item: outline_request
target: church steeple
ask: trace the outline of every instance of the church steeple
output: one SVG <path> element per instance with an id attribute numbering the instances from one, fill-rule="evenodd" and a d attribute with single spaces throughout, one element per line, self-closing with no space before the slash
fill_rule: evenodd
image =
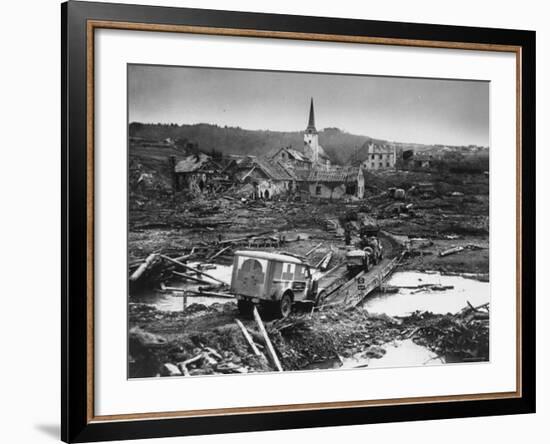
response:
<path id="1" fill-rule="evenodd" d="M 317 131 L 315 127 L 315 120 L 314 111 L 313 98 L 311 98 L 310 106 L 309 117 L 308 125 L 306 129 L 306 132 L 311 133 L 317 133 Z"/>

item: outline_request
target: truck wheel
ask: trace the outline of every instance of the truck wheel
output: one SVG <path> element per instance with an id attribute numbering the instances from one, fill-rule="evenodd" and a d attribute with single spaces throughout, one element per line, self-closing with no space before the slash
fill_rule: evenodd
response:
<path id="1" fill-rule="evenodd" d="M 278 313 L 277 313 L 280 317 L 285 318 L 290 315 L 290 314 L 292 310 L 292 299 L 291 294 L 287 292 L 288 293 L 284 293 L 278 305 Z"/>
<path id="2" fill-rule="evenodd" d="M 239 300 L 237 303 L 239 311 L 241 315 L 247 317 L 251 317 L 254 305 L 252 302 L 244 300 Z"/>
<path id="3" fill-rule="evenodd" d="M 318 306 L 322 305 L 325 301 L 326 297 L 326 293 L 324 291 L 320 291 L 322 292 L 319 292 L 316 298 L 315 305 Z"/>

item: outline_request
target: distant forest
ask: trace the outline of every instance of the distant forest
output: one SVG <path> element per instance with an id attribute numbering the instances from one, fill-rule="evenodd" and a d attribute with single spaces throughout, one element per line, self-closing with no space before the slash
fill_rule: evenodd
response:
<path id="1" fill-rule="evenodd" d="M 257 155 L 256 156 L 272 154 L 281 147 L 290 147 L 301 150 L 303 146 L 303 132 L 299 131 L 291 132 L 285 132 L 261 130 L 248 130 L 237 127 L 224 127 L 208 124 L 183 125 L 169 124 L 145 124 L 133 122 L 129 125 L 129 136 L 158 141 L 170 138 L 175 140 L 179 139 L 198 144 L 198 150 L 207 153 L 215 152 L 225 154 Z M 336 128 L 327 128 L 319 132 L 319 141 L 333 162 L 337 164 L 343 164 L 349 161 L 356 152 L 367 142 L 384 142 L 364 136 L 355 135 L 344 132 Z"/>
<path id="2" fill-rule="evenodd" d="M 282 147 L 291 147 L 302 151 L 303 145 L 303 131 L 286 132 L 263 130 L 248 130 L 237 127 L 225 127 L 209 124 L 180 125 L 174 124 L 146 124 L 134 122 L 129 124 L 129 136 L 150 141 L 161 141 L 169 138 L 175 141 L 178 146 L 183 147 L 188 151 L 189 146 L 194 146 L 196 150 L 217 156 L 231 154 L 266 156 L 274 153 Z M 335 164 L 356 164 L 366 158 L 368 143 L 384 144 L 393 143 L 387 141 L 366 136 L 350 134 L 337 128 L 325 128 L 319 132 L 319 142 Z M 478 164 L 478 168 L 488 169 L 488 151 L 486 147 L 468 161 L 459 154 L 466 147 L 449 147 L 451 151 L 444 154 L 442 161 L 448 165 L 456 163 L 471 162 Z M 416 152 L 424 152 L 435 153 L 443 149 L 443 145 L 431 145 L 400 143 L 395 142 L 396 148 L 400 151 L 410 150 Z"/>

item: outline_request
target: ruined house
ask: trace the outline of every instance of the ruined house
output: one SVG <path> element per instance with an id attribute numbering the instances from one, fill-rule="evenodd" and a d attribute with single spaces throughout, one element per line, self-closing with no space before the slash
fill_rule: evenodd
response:
<path id="1" fill-rule="evenodd" d="M 219 165 L 213 161 L 211 157 L 203 153 L 196 153 L 188 156 L 181 160 L 176 162 L 175 156 L 170 157 L 170 161 L 173 173 L 172 177 L 173 189 L 177 191 L 186 190 L 196 193 L 201 193 L 212 189 L 217 180 L 220 179 L 221 169 Z"/>
<path id="2" fill-rule="evenodd" d="M 407 166 L 411 169 L 427 169 L 431 168 L 434 159 L 432 155 L 420 153 L 416 153 L 410 157 L 407 161 Z"/>
<path id="3" fill-rule="evenodd" d="M 371 142 L 366 145 L 365 156 L 364 160 L 361 163 L 361 168 L 369 171 L 389 169 L 395 168 L 396 162 L 396 147 L 386 144 L 376 144 Z"/>
<path id="4" fill-rule="evenodd" d="M 276 153 L 272 155 L 270 159 L 273 161 L 281 163 L 291 168 L 298 169 L 311 169 L 312 165 L 311 161 L 304 153 L 294 149 L 290 147 L 285 147 L 279 149 Z"/>
<path id="5" fill-rule="evenodd" d="M 231 174 L 235 181 L 245 184 L 253 184 L 253 195 L 249 196 L 252 198 L 270 199 L 276 196 L 290 193 L 294 191 L 296 178 L 292 171 L 280 163 L 276 161 L 251 156 L 243 159 L 237 160 L 225 170 Z"/>
<path id="6" fill-rule="evenodd" d="M 355 197 L 363 199 L 365 187 L 363 170 L 360 168 L 353 168 L 345 169 L 341 169 L 331 169 L 330 171 L 318 170 L 312 170 L 305 181 L 307 187 L 311 196 L 323 199 L 338 199 L 348 197 Z"/>

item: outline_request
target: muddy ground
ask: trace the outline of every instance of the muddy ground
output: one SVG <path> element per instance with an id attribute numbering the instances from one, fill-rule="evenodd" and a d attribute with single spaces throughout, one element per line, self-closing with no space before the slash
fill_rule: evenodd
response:
<path id="1" fill-rule="evenodd" d="M 488 246 L 488 176 L 478 175 L 389 172 L 376 175 L 368 174 L 366 180 L 366 200 L 331 201 L 286 198 L 272 201 L 247 201 L 234 190 L 213 196 L 168 195 L 161 198 L 135 194 L 130 199 L 129 263 L 137 263 L 155 251 L 174 257 L 187 254 L 196 246 L 203 248 L 194 254 L 196 260 L 203 260 L 220 250 L 220 241 L 239 238 L 253 234 L 271 237 L 277 241 L 274 245 L 254 246 L 254 249 L 289 252 L 303 255 L 322 241 L 322 247 L 307 257 L 313 265 L 331 249 L 335 252 L 331 267 L 342 261 L 346 251 L 342 227 L 346 222 L 359 223 L 363 213 L 375 219 L 381 228 L 397 238 L 407 252 L 400 265 L 402 270 L 437 271 L 445 273 L 473 273 L 483 280 L 488 280 L 489 265 Z M 285 370 L 304 369 L 321 362 L 363 354 L 372 360 L 383 355 L 382 344 L 409 338 L 451 361 L 488 360 L 488 313 L 476 314 L 480 319 L 467 322 L 449 315 L 417 313 L 399 320 L 367 313 L 361 310 L 349 311 L 335 307 L 318 312 L 299 308 L 288 320 L 273 320 L 268 312 L 261 314 Z M 239 316 L 235 303 L 218 304 L 208 307 L 192 304 L 184 312 L 164 312 L 147 305 L 134 303 L 130 294 L 130 377 L 175 375 L 183 371 L 178 364 L 194 358 L 192 363 L 184 365 L 186 374 L 237 373 L 253 371 L 272 371 L 274 364 L 254 355 L 235 321 Z M 241 319 L 263 352 L 268 354 L 253 320 Z M 391 186 L 408 191 L 403 199 L 394 199 L 388 191 Z M 216 257 L 214 263 L 231 264 L 232 254 L 230 250 Z M 445 256 L 439 254 L 455 246 L 465 246 L 461 252 Z M 413 189 L 420 183 L 432 185 Z M 359 240 L 355 232 L 353 242 Z"/>
<path id="2" fill-rule="evenodd" d="M 417 344 L 426 347 L 449 362 L 476 362 L 489 360 L 488 337 L 488 313 L 480 309 L 475 311 L 467 309 L 464 315 L 440 315 L 429 313 L 414 313 L 409 316 L 397 318 L 367 312 L 361 309 L 349 310 L 335 307 L 315 312 L 300 306 L 289 318 L 273 319 L 269 313 L 262 313 L 268 333 L 284 371 L 300 370 L 325 367 L 324 363 L 340 363 L 332 366 L 339 367 L 343 359 L 352 357 L 364 361 L 381 358 L 385 353 L 384 344 L 397 341 L 411 339 Z M 208 307 L 197 304 L 190 305 L 184 312 L 160 312 L 153 307 L 140 304 L 130 304 L 130 377 L 177 376 L 182 374 L 199 375 L 272 371 L 276 368 L 267 350 L 267 345 L 255 321 L 241 317 L 234 302 L 223 304 L 214 304 Z M 240 319 L 263 356 L 256 356 L 235 320 Z"/>

